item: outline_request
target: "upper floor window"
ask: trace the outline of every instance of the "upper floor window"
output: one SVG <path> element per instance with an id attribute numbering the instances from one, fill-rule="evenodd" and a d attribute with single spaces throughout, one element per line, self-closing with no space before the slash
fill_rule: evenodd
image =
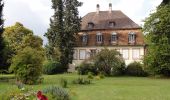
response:
<path id="1" fill-rule="evenodd" d="M 83 33 L 82 37 L 82 41 L 83 43 L 87 43 L 88 39 L 88 34 L 87 33 Z"/>
<path id="2" fill-rule="evenodd" d="M 128 42 L 131 43 L 135 43 L 136 35 L 134 32 L 130 32 L 128 36 Z"/>
<path id="3" fill-rule="evenodd" d="M 97 33 L 96 37 L 97 43 L 102 43 L 103 41 L 103 37 L 102 33 L 98 32 L 100 33 Z"/>
<path id="4" fill-rule="evenodd" d="M 113 43 L 117 42 L 117 33 L 115 32 L 114 31 L 111 35 L 111 43 Z"/>
<path id="5" fill-rule="evenodd" d="M 89 22 L 88 24 L 88 28 L 91 29 L 94 27 L 94 23 L 93 22 Z"/>

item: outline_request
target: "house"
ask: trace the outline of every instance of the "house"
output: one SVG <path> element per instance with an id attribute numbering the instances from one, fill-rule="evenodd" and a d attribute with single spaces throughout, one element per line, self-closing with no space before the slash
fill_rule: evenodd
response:
<path id="1" fill-rule="evenodd" d="M 112 4 L 109 4 L 109 10 L 107 11 L 100 11 L 100 7 L 98 3 L 97 6 L 96 12 L 91 12 L 86 15 L 82 18 L 82 21 L 81 32 L 78 33 L 77 44 L 74 51 L 74 56 L 73 65 L 79 65 L 83 60 L 87 59 L 91 56 L 95 55 L 98 52 L 105 47 L 109 49 L 114 49 L 120 52 L 125 61 L 126 65 L 127 65 L 132 62 L 137 61 L 142 61 L 142 59 L 145 53 L 145 46 L 144 39 L 143 35 L 141 31 L 141 27 L 138 25 L 122 12 L 118 10 L 112 10 Z"/>

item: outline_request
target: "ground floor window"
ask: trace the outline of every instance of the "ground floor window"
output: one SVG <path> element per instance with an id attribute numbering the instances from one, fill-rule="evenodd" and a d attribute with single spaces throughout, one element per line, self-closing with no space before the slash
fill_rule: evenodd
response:
<path id="1" fill-rule="evenodd" d="M 78 55 L 78 51 L 76 50 L 74 50 L 73 59 L 76 60 L 79 58 L 77 57 Z"/>
<path id="2" fill-rule="evenodd" d="M 122 55 L 125 60 L 129 59 L 129 49 L 122 49 Z"/>
<path id="3" fill-rule="evenodd" d="M 140 59 L 140 49 L 132 49 L 132 58 L 135 60 Z"/>
<path id="4" fill-rule="evenodd" d="M 86 59 L 86 50 L 84 49 L 80 50 L 79 51 L 79 59 L 82 60 Z"/>

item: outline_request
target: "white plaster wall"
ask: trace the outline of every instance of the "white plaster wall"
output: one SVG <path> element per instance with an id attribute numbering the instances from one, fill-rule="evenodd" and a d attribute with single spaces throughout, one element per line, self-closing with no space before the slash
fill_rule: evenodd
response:
<path id="1" fill-rule="evenodd" d="M 124 59 L 127 66 L 129 63 L 136 61 L 141 62 L 142 62 L 142 61 L 144 54 L 144 47 L 142 46 L 120 46 L 116 47 L 106 47 L 109 49 L 114 49 L 118 50 L 122 55 L 122 50 L 124 49 L 128 49 L 129 53 L 128 51 L 129 55 L 129 58 L 128 59 Z M 76 47 L 75 50 L 77 50 L 77 57 L 78 59 L 77 60 L 73 60 L 73 65 L 78 66 L 76 65 L 82 64 L 80 63 L 84 60 L 80 60 L 79 57 L 79 50 L 83 50 L 82 49 L 86 50 L 86 52 L 90 51 L 90 49 L 95 49 L 100 50 L 104 48 L 105 47 Z M 132 50 L 135 49 L 139 49 L 140 51 L 139 50 L 140 58 L 141 59 L 133 59 L 132 54 Z"/>

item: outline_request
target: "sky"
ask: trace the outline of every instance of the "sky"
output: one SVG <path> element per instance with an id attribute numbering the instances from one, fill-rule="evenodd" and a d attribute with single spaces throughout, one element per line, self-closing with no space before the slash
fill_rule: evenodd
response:
<path id="1" fill-rule="evenodd" d="M 51 0 L 4 0 L 5 5 L 4 7 L 4 11 L 5 27 L 10 26 L 15 24 L 15 22 L 19 22 L 23 24 L 26 27 L 32 30 L 33 30 L 34 34 L 39 36 L 44 39 L 44 44 L 48 43 L 47 42 L 47 40 L 43 35 L 47 32 L 47 28 L 49 28 L 49 21 L 50 17 L 54 14 L 53 9 L 51 9 L 51 4 L 52 6 Z M 77 0 L 83 2 L 83 4 L 80 8 L 79 6 L 79 15 L 82 17 L 88 13 L 91 12 L 95 12 L 96 10 L 96 4 L 99 4 L 100 6 L 100 10 L 103 11 L 108 10 L 109 8 L 109 3 L 112 3 L 112 9 L 115 10 L 120 10 L 133 20 L 135 22 L 140 25 L 143 25 L 143 20 L 147 17 L 148 17 L 150 13 L 155 11 L 156 7 L 160 4 L 162 0 Z"/>

